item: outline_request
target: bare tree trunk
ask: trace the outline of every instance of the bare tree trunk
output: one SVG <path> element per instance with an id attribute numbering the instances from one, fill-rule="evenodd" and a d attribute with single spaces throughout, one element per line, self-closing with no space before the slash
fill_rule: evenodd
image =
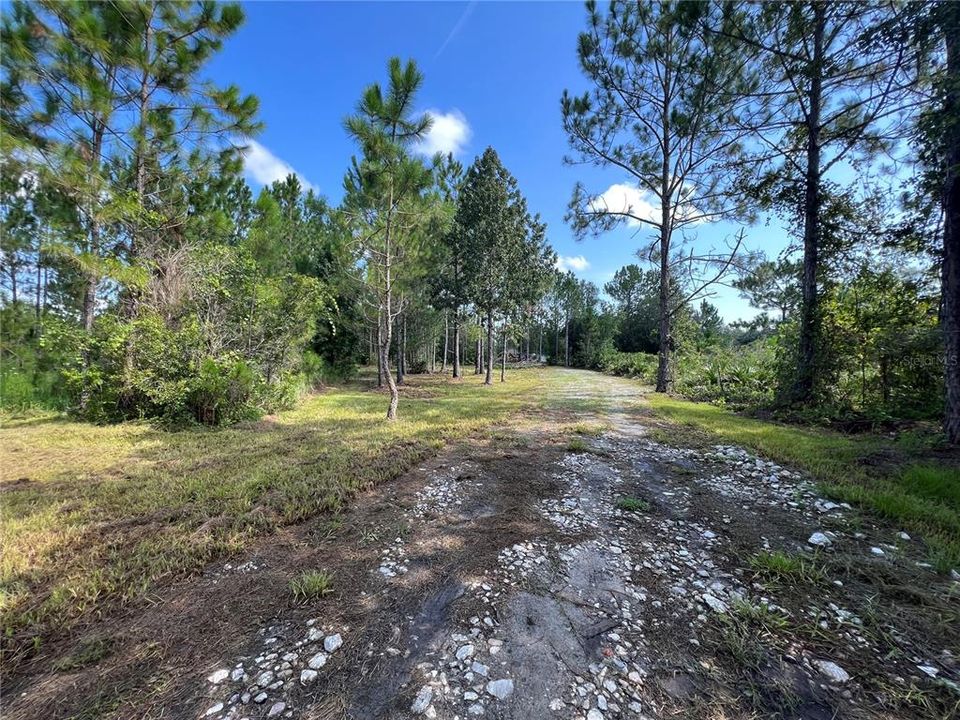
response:
<path id="1" fill-rule="evenodd" d="M 539 329 L 539 337 L 538 352 L 537 361 L 538 365 L 542 360 L 543 354 L 543 344 L 544 328 L 541 322 Z"/>
<path id="2" fill-rule="evenodd" d="M 84 328 L 88 333 L 92 331 L 95 309 L 98 281 L 95 275 L 88 273 L 84 290 L 82 308 L 83 322 Z"/>
<path id="3" fill-rule="evenodd" d="M 656 392 L 668 392 L 672 383 L 671 353 L 672 335 L 669 293 L 669 267 L 668 254 L 663 251 L 664 246 L 669 248 L 669 226 L 665 224 L 661 229 L 661 258 L 659 300 L 659 335 L 658 364 L 656 380 Z M 664 223 L 670 222 L 667 218 L 668 210 L 664 206 Z"/>
<path id="4" fill-rule="evenodd" d="M 503 339 L 501 361 L 501 366 L 500 381 L 505 383 L 505 369 L 507 354 L 507 334 L 506 327 L 504 327 L 503 334 Z"/>
<path id="5" fill-rule="evenodd" d="M 382 355 L 380 351 L 380 348 L 382 344 L 382 338 L 381 321 L 378 316 L 377 327 L 377 348 L 376 352 L 377 368 L 377 387 L 382 389 L 384 382 L 384 365 L 382 361 Z"/>
<path id="6" fill-rule="evenodd" d="M 441 373 L 445 375 L 446 369 L 448 352 L 449 334 L 449 318 L 448 313 L 444 313 L 444 335 L 443 354 L 441 366 Z"/>
<path id="7" fill-rule="evenodd" d="M 495 352 L 493 328 L 493 315 L 491 310 L 487 314 L 487 352 L 488 352 L 484 385 L 492 385 L 492 369 L 494 364 Z"/>
<path id="8" fill-rule="evenodd" d="M 42 280 L 42 270 L 43 270 L 41 258 L 42 248 L 42 235 L 38 235 L 38 248 L 37 253 L 36 276 L 35 305 L 35 316 L 37 327 L 37 334 L 39 335 L 40 328 L 41 314 Z"/>
<path id="9" fill-rule="evenodd" d="M 564 362 L 566 368 L 570 366 L 570 319 L 569 314 L 566 316 L 565 327 L 565 358 Z"/>
<path id="10" fill-rule="evenodd" d="M 453 338 L 453 378 L 461 378 L 460 353 L 460 329 L 459 308 L 454 308 Z"/>
<path id="11" fill-rule="evenodd" d="M 796 380 L 793 388 L 792 401 L 805 403 L 813 400 L 816 371 L 819 328 L 819 298 L 818 289 L 821 197 L 820 189 L 821 176 L 820 117 L 821 112 L 824 39 L 827 6 L 814 2 L 813 59 L 806 118 L 806 165 L 804 199 L 804 248 L 801 287 L 802 298 Z"/>
<path id="12" fill-rule="evenodd" d="M 661 214 L 660 231 L 659 339 L 658 364 L 655 388 L 657 392 L 668 392 L 672 382 L 671 362 L 672 338 L 670 298 L 670 251 L 673 215 L 671 183 L 672 179 L 671 151 L 670 142 L 671 104 L 666 99 L 671 97 L 672 69 L 667 65 L 662 78 L 664 103 L 662 111 L 663 150 L 660 183 Z"/>
<path id="13" fill-rule="evenodd" d="M 397 385 L 403 385 L 406 371 L 405 362 L 406 343 L 405 330 L 406 332 L 405 316 L 402 316 L 397 332 L 397 341 L 396 345 L 397 359 Z"/>
<path id="14" fill-rule="evenodd" d="M 943 195 L 944 221 L 944 246 L 941 271 L 942 304 L 941 325 L 944 337 L 945 365 L 945 400 L 944 431 L 950 443 L 960 443 L 960 124 L 956 120 L 960 115 L 960 3 L 944 3 L 940 10 L 943 14 L 947 54 L 947 90 L 943 114 L 953 122 L 947 122 L 946 153 L 946 170 Z"/>
<path id="15" fill-rule="evenodd" d="M 475 370 L 475 374 L 478 375 L 482 374 L 483 370 L 483 358 L 482 335 L 478 334 L 476 345 Z"/>

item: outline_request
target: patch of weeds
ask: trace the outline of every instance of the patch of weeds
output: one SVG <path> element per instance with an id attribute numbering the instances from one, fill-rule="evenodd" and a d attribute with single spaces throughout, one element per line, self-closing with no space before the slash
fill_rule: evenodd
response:
<path id="1" fill-rule="evenodd" d="M 758 640 L 756 632 L 745 622 L 741 620 L 735 615 L 720 616 L 721 628 L 720 642 L 721 648 L 735 660 L 739 668 L 757 671 L 761 669 L 766 657 L 765 650 Z"/>
<path id="2" fill-rule="evenodd" d="M 585 439 L 580 436 L 576 436 L 567 441 L 566 450 L 570 452 L 579 453 L 587 452 L 589 448 Z"/>
<path id="3" fill-rule="evenodd" d="M 63 672 L 82 668 L 94 664 L 110 654 L 113 642 L 111 639 L 98 638 L 96 639 L 86 639 L 80 642 L 76 648 L 69 654 L 58 659 L 51 665 L 56 672 Z"/>
<path id="4" fill-rule="evenodd" d="M 595 423 L 578 423 L 574 428 L 574 432 L 579 435 L 585 436 L 598 437 L 603 433 L 605 428 L 603 425 Z"/>
<path id="5" fill-rule="evenodd" d="M 770 631 L 787 629 L 788 624 L 787 618 L 767 605 L 759 604 L 755 605 L 745 600 L 733 602 L 732 612 L 743 621 L 755 623 Z"/>
<path id="6" fill-rule="evenodd" d="M 332 575 L 325 571 L 312 570 L 302 572 L 299 576 L 290 581 L 289 588 L 296 602 L 303 602 L 321 597 L 332 592 Z"/>
<path id="7" fill-rule="evenodd" d="M 641 498 L 623 497 L 617 501 L 616 506 L 618 509 L 631 512 L 645 512 L 649 510 L 649 502 Z"/>
<path id="8" fill-rule="evenodd" d="M 378 543 L 380 539 L 380 535 L 374 530 L 370 528 L 360 529 L 360 535 L 359 546 L 366 547 Z"/>
<path id="9" fill-rule="evenodd" d="M 778 550 L 770 552 L 765 551 L 754 554 L 749 559 L 750 566 L 757 572 L 766 577 L 783 582 L 783 581 L 802 582 L 814 584 L 823 580 L 825 576 L 824 570 L 816 565 L 811 559 L 798 554 L 792 554 Z"/>

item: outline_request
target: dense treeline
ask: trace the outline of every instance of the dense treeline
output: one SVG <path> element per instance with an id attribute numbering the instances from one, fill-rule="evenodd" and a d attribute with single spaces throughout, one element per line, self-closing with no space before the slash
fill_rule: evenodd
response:
<path id="1" fill-rule="evenodd" d="M 244 19 L 236 4 L 138 2 L 12 3 L 3 15 L 2 146 L 2 402 L 6 408 L 51 405 L 100 421 L 143 416 L 220 424 L 287 406 L 304 390 L 370 363 L 389 394 L 388 417 L 397 417 L 399 388 L 408 372 L 475 372 L 489 383 L 511 363 L 529 361 L 588 366 L 648 377 L 658 388 L 753 408 L 779 407 L 813 419 L 944 418 L 949 438 L 960 435 L 960 253 L 958 235 L 960 143 L 960 11 L 955 3 L 805 2 L 770 3 L 614 2 L 604 11 L 591 2 L 576 51 L 591 91 L 561 99 L 561 120 L 570 142 L 570 159 L 608 169 L 623 199 L 576 186 L 567 219 L 578 236 L 603 233 L 623 223 L 649 232 L 635 264 L 624 267 L 602 288 L 557 270 L 545 227 L 492 147 L 466 167 L 450 156 L 422 157 L 419 142 L 430 129 L 430 116 L 415 111 L 422 75 L 413 62 L 389 61 L 385 82 L 369 85 L 344 123 L 358 153 L 345 171 L 343 201 L 336 207 L 292 176 L 254 193 L 240 176 L 244 141 L 259 131 L 257 99 L 203 79 L 206 64 Z M 778 256 L 744 251 L 744 240 L 761 213 L 784 221 L 793 242 Z M 717 283 L 735 286 L 762 314 L 727 327 L 707 299 Z M 697 240 L 698 228 L 717 219 L 745 227 L 716 248 Z"/>
<path id="2" fill-rule="evenodd" d="M 388 417 L 394 418 L 404 372 L 434 370 L 452 356 L 455 373 L 471 352 L 489 384 L 497 356 L 504 370 L 507 340 L 518 332 L 540 299 L 554 262 L 541 221 L 529 212 L 515 181 L 490 148 L 467 171 L 451 157 L 420 158 L 413 147 L 431 124 L 412 110 L 422 77 L 414 64 L 391 60 L 387 87 L 369 86 L 345 124 L 360 149 L 345 177 L 344 203 L 334 208 L 292 175 L 263 189 L 256 198 L 240 175 L 244 138 L 258 130 L 256 98 L 202 81 L 203 65 L 243 20 L 238 5 L 146 2 L 14 4 L 3 19 L 3 340 L 2 395 L 5 408 L 52 405 L 98 421 L 143 417 L 222 424 L 290 405 L 309 386 L 352 373 L 359 362 L 376 362 L 391 395 Z"/>
<path id="3" fill-rule="evenodd" d="M 960 10 L 957 3 L 811 2 L 756 3 L 614 2 L 603 12 L 591 1 L 578 48 L 581 67 L 593 89 L 579 97 L 564 93 L 561 107 L 574 161 L 609 169 L 613 178 L 641 191 L 649 202 L 593 194 L 577 185 L 570 208 L 571 223 L 580 234 L 599 234 L 623 223 L 651 229 L 651 240 L 638 254 L 653 264 L 657 275 L 644 278 L 644 320 L 631 320 L 637 301 L 613 296 L 625 318 L 615 342 L 625 351 L 648 350 L 652 331 L 659 356 L 655 378 L 658 390 L 678 389 L 729 399 L 738 395 L 737 385 L 755 385 L 756 404 L 786 406 L 807 415 L 831 417 L 859 409 L 885 416 L 943 415 L 948 439 L 960 441 L 960 339 L 958 238 L 960 136 Z M 749 352 L 714 361 L 672 360 L 685 344 L 680 327 L 715 283 L 736 284 L 756 306 L 772 314 L 748 326 Z M 791 243 L 778 258 L 743 253 L 742 232 L 717 249 L 697 242 L 696 225 L 716 219 L 749 223 L 759 210 L 782 219 L 791 231 Z M 757 381 L 737 380 L 754 372 Z"/>

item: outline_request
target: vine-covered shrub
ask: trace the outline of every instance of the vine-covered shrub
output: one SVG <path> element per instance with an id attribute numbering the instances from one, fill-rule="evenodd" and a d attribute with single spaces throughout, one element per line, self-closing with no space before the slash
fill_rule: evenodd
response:
<path id="1" fill-rule="evenodd" d="M 303 371 L 315 369 L 303 362 L 305 348 L 313 337 L 318 319 L 327 315 L 332 303 L 317 279 L 294 275 L 278 278 L 260 279 L 256 264 L 242 249 L 218 246 L 198 251 L 194 265 L 200 269 L 185 280 L 183 292 L 163 303 L 142 304 L 133 320 L 126 320 L 118 314 L 103 314 L 64 370 L 74 411 L 87 419 L 103 422 L 127 418 L 157 417 L 172 421 L 222 425 L 253 417 L 293 404 L 307 383 Z"/>

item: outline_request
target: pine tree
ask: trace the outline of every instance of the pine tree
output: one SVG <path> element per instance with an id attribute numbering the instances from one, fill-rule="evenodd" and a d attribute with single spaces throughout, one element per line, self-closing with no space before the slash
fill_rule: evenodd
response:
<path id="1" fill-rule="evenodd" d="M 602 233 L 624 223 L 651 228 L 656 234 L 640 254 L 659 264 L 659 359 L 656 388 L 661 393 L 671 388 L 672 317 L 729 270 L 741 245 L 742 234 L 721 250 L 679 252 L 684 237 L 696 224 L 745 214 L 741 193 L 733 191 L 733 167 L 741 155 L 744 131 L 740 116 L 746 112 L 743 101 L 754 81 L 743 69 L 745 57 L 740 47 L 717 34 L 706 33 L 706 26 L 720 13 L 715 3 L 613 1 L 604 16 L 588 1 L 588 29 L 580 35 L 578 51 L 581 68 L 594 88 L 578 98 L 565 92 L 561 103 L 564 127 L 576 156 L 567 161 L 583 160 L 628 176 L 634 185 L 619 199 L 590 194 L 581 184 L 576 185 L 568 216 L 577 235 Z M 651 196 L 654 213 L 630 196 Z"/>
<path id="2" fill-rule="evenodd" d="M 469 296 L 474 305 L 483 315 L 486 327 L 486 348 L 487 356 L 485 384 L 491 385 L 495 355 L 494 326 L 495 314 L 509 308 L 512 301 L 510 275 L 516 268 L 511 264 L 518 256 L 518 249 L 525 240 L 527 229 L 527 217 L 526 206 L 513 177 L 502 164 L 496 152 L 489 146 L 467 171 L 459 196 L 455 224 L 460 243 L 466 250 L 465 276 L 469 284 Z"/>
<path id="3" fill-rule="evenodd" d="M 796 378 L 790 394 L 792 401 L 804 404 L 815 399 L 820 339 L 818 306 L 823 273 L 822 262 L 828 197 L 827 178 L 831 169 L 843 163 L 862 168 L 876 152 L 889 149 L 891 142 L 904 135 L 915 99 L 910 98 L 916 78 L 911 69 L 908 4 L 804 1 L 750 5 L 747 12 L 726 14 L 727 23 L 712 30 L 740 44 L 745 56 L 755 58 L 764 80 L 758 88 L 764 110 L 749 121 L 761 148 L 757 157 L 768 165 L 760 186 L 762 199 L 796 219 L 802 234 L 803 262 L 800 284 L 800 325 Z"/>
<path id="4" fill-rule="evenodd" d="M 345 124 L 348 132 L 359 144 L 362 154 L 359 160 L 355 159 L 345 179 L 344 210 L 354 226 L 354 233 L 366 265 L 365 282 L 370 291 L 377 314 L 380 364 L 391 394 L 386 419 L 393 420 L 397 418 L 398 389 L 388 367 L 394 323 L 403 311 L 402 303 L 394 302 L 399 270 L 415 251 L 416 229 L 423 221 L 422 193 L 429 188 L 432 179 L 430 170 L 411 154 L 412 146 L 431 127 L 428 115 L 413 115 L 416 94 L 423 82 L 423 76 L 411 60 L 403 66 L 397 57 L 388 62 L 388 83 L 385 92 L 377 82 L 364 91 L 355 114 L 347 118 Z"/>

